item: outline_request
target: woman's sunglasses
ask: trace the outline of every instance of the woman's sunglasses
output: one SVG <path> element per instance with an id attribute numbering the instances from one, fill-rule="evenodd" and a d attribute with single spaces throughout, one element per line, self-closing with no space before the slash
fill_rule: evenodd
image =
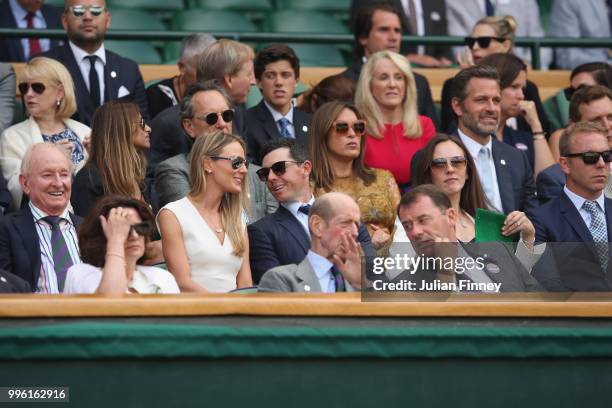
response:
<path id="1" fill-rule="evenodd" d="M 464 37 L 464 43 L 468 48 L 472 49 L 477 42 L 479 47 L 486 50 L 490 45 L 492 40 L 500 42 L 507 40 L 499 37 L 483 36 L 481 37 Z"/>
<path id="2" fill-rule="evenodd" d="M 259 169 L 256 173 L 262 182 L 267 182 L 269 176 L 270 170 L 277 176 L 282 176 L 286 171 L 286 163 L 302 164 L 304 161 L 279 161 L 268 167 L 263 167 Z"/>
<path id="3" fill-rule="evenodd" d="M 218 156 L 211 156 L 211 159 L 216 160 L 226 160 L 231 161 L 231 166 L 233 170 L 238 170 L 243 164 L 247 169 L 249 164 L 247 160 L 241 157 L 235 156 L 228 157 Z"/>
<path id="4" fill-rule="evenodd" d="M 205 121 L 209 126 L 215 125 L 218 121 L 220 115 L 226 123 L 232 122 L 234 115 L 234 110 L 229 109 L 219 113 L 215 112 L 209 113 L 203 116 L 194 118 Z"/>
<path id="5" fill-rule="evenodd" d="M 146 131 L 146 127 L 147 125 L 144 118 L 142 116 L 140 119 L 139 127 L 144 131 Z"/>
<path id="6" fill-rule="evenodd" d="M 138 235 L 146 237 L 151 235 L 154 231 L 154 227 L 152 223 L 147 221 L 143 222 L 131 225 L 130 230 L 130 234 L 135 231 Z"/>
<path id="7" fill-rule="evenodd" d="M 39 82 L 30 83 L 24 82 L 23 82 L 18 85 L 19 92 L 20 90 L 21 95 L 25 95 L 31 87 L 34 92 L 38 94 L 43 94 L 46 88 L 44 84 Z"/>
<path id="8" fill-rule="evenodd" d="M 463 156 L 455 156 L 448 158 L 437 158 L 432 160 L 431 164 L 431 168 L 440 169 L 445 169 L 450 164 L 453 168 L 457 168 L 465 166 L 468 160 Z"/>
<path id="9" fill-rule="evenodd" d="M 609 149 L 608 151 L 598 152 L 590 152 L 574 153 L 570 153 L 562 155 L 564 157 L 581 157 L 584 163 L 589 165 L 596 164 L 599 160 L 600 156 L 606 164 L 612 161 L 611 151 Z"/>
<path id="10" fill-rule="evenodd" d="M 344 134 L 348 132 L 349 130 L 349 125 L 348 123 L 343 121 L 339 121 L 339 122 L 334 123 L 335 131 L 340 134 Z M 365 122 L 363 121 L 357 121 L 353 123 L 352 127 L 355 133 L 360 135 L 364 133 L 365 131 Z"/>
<path id="11" fill-rule="evenodd" d="M 84 16 L 86 11 L 89 10 L 92 15 L 96 17 L 102 14 L 106 9 L 106 7 L 98 5 L 75 5 L 68 8 L 74 17 L 80 18 L 80 17 Z"/>

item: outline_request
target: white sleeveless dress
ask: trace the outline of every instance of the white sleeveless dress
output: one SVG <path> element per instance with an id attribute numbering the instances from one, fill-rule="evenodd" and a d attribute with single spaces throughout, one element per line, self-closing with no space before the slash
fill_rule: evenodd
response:
<path id="1" fill-rule="evenodd" d="M 238 257 L 232 254 L 234 247 L 226 233 L 222 246 L 215 233 L 201 216 L 189 199 L 186 197 L 180 200 L 170 203 L 163 207 L 175 215 L 181 227 L 183 239 L 188 258 L 192 279 L 206 289 L 212 292 L 228 292 L 237 288 L 236 278 L 242 264 L 242 257 Z"/>

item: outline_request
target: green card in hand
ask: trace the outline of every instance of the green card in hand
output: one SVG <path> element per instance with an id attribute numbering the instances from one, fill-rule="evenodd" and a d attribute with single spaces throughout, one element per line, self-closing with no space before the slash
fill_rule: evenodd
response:
<path id="1" fill-rule="evenodd" d="M 513 242 L 513 236 L 505 236 L 500 233 L 507 215 L 479 208 L 478 208 L 476 213 L 475 224 L 475 242 L 490 242 L 494 241 L 503 242 Z"/>

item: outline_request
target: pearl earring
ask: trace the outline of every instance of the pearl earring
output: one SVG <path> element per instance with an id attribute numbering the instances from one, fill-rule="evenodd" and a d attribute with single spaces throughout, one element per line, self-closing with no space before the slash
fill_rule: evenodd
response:
<path id="1" fill-rule="evenodd" d="M 56 106 L 59 107 L 60 107 L 61 103 L 61 100 L 59 99 L 57 100 L 56 101 Z"/>

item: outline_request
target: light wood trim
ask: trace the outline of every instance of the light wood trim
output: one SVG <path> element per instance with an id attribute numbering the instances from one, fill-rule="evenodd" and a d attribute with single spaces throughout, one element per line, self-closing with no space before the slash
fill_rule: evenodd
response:
<path id="1" fill-rule="evenodd" d="M 535 71 L 531 70 L 529 74 L 529 79 L 538 85 L 540 96 L 543 101 L 557 93 L 561 89 L 569 85 L 569 71 Z M 458 71 L 458 69 L 433 69 L 417 68 L 415 71 L 427 77 L 432 92 L 433 100 L 438 103 L 441 99 L 441 92 L 443 83 L 449 78 L 453 77 Z M 301 81 L 310 86 L 314 86 L 322 79 L 328 76 L 340 73 L 346 69 L 343 67 L 302 67 L 300 70 Z M 176 65 L 139 65 L 145 83 L 152 81 L 171 77 L 178 74 L 178 69 Z M 12 63 L 17 75 L 17 83 L 19 83 L 24 64 L 22 63 Z"/>
<path id="2" fill-rule="evenodd" d="M 109 316 L 114 317 L 137 316 L 212 316 L 235 315 L 270 316 L 392 317 L 572 317 L 607 318 L 612 317 L 612 293 L 583 293 L 553 294 L 549 293 L 480 295 L 442 294 L 401 294 L 402 302 L 362 302 L 360 293 L 340 294 L 249 294 L 245 295 L 213 294 L 202 295 L 194 294 L 168 295 L 128 295 L 120 297 L 105 297 L 93 295 L 0 295 L 0 317 L 96 317 Z"/>

